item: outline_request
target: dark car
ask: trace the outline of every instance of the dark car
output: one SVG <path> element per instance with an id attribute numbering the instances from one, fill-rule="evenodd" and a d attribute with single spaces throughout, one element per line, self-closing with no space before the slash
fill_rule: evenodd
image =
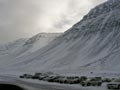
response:
<path id="1" fill-rule="evenodd" d="M 28 74 L 24 74 L 18 77 L 23 78 L 29 79 L 33 77 L 32 75 Z"/>

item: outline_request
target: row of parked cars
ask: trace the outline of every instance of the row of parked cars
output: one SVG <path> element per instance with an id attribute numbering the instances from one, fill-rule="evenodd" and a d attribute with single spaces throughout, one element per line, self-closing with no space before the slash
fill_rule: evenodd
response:
<path id="1" fill-rule="evenodd" d="M 34 75 L 28 74 L 24 74 L 20 76 L 20 78 L 31 79 L 35 79 L 45 81 L 58 83 L 63 84 L 81 84 L 83 86 L 100 86 L 104 83 L 107 83 L 107 88 L 110 89 L 120 89 L 120 85 L 119 81 L 120 81 L 119 79 L 111 78 L 113 79 L 107 78 L 97 77 L 93 77 L 79 76 L 81 77 L 77 76 L 62 76 L 57 74 L 49 73 L 35 73 Z"/>

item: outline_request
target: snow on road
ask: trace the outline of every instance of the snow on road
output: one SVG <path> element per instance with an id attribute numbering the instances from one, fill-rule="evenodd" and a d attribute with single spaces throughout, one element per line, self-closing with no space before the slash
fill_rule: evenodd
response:
<path id="1" fill-rule="evenodd" d="M 30 80 L 20 79 L 16 77 L 4 76 L 0 76 L 0 83 L 9 83 L 7 84 L 11 83 L 9 84 L 14 84 L 22 87 L 26 89 L 27 90 L 106 90 L 108 89 L 104 86 L 100 87 L 83 87 L 79 85 L 72 85 L 62 84 L 52 83 L 44 82 L 36 80 Z"/>

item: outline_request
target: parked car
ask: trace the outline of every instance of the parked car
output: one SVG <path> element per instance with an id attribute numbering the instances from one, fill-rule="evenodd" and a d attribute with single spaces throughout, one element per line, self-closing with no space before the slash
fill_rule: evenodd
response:
<path id="1" fill-rule="evenodd" d="M 108 83 L 113 81 L 109 78 L 105 78 L 101 80 L 103 81 L 101 82 L 107 82 Z"/>
<path id="2" fill-rule="evenodd" d="M 110 89 L 120 89 L 120 82 L 111 82 L 107 84 L 107 88 Z"/>
<path id="3" fill-rule="evenodd" d="M 32 75 L 28 74 L 24 74 L 20 76 L 20 78 L 24 78 L 29 79 L 33 77 Z"/>
<path id="4" fill-rule="evenodd" d="M 91 80 L 82 81 L 81 84 L 83 86 L 101 86 L 102 85 L 102 81 L 100 80 L 91 79 Z"/>
<path id="5" fill-rule="evenodd" d="M 42 74 L 43 73 L 35 73 L 32 78 L 33 79 L 39 79 Z"/>

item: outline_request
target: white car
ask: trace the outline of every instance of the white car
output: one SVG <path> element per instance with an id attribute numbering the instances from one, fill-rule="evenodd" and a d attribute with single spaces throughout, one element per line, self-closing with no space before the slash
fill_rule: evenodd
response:
<path id="1" fill-rule="evenodd" d="M 110 82 L 112 83 L 108 83 L 107 86 L 108 89 L 120 89 L 120 82 Z"/>

